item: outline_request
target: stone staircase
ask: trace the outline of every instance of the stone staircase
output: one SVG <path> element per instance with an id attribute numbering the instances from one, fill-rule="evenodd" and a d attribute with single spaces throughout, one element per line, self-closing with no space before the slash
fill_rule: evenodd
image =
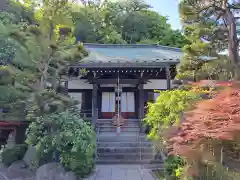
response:
<path id="1" fill-rule="evenodd" d="M 158 166 L 162 164 L 162 160 L 159 158 L 155 158 L 153 154 L 152 146 L 151 142 L 146 139 L 146 135 L 140 132 L 140 121 L 137 119 L 128 119 L 121 128 L 121 132 L 118 136 L 116 133 L 116 128 L 112 124 L 111 119 L 102 119 L 97 121 L 97 153 L 96 162 L 99 164 L 141 164 L 149 167 L 153 167 Z"/>

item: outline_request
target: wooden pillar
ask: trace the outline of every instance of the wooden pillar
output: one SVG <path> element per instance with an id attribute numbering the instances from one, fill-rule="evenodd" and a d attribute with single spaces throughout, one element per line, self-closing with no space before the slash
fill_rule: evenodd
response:
<path id="1" fill-rule="evenodd" d="M 138 96 L 139 100 L 139 111 L 138 116 L 139 114 L 139 118 L 141 121 L 144 117 L 144 93 L 143 84 L 139 84 L 138 86 L 139 92 L 139 98 Z"/>
<path id="2" fill-rule="evenodd" d="M 98 86 L 97 84 L 93 84 L 92 99 L 92 123 L 93 127 L 95 127 L 97 119 L 98 119 L 98 103 L 97 101 L 98 97 L 97 99 L 98 90 Z"/>
<path id="3" fill-rule="evenodd" d="M 166 67 L 166 74 L 167 86 L 167 90 L 170 90 L 171 88 L 171 80 L 170 67 L 168 64 Z"/>

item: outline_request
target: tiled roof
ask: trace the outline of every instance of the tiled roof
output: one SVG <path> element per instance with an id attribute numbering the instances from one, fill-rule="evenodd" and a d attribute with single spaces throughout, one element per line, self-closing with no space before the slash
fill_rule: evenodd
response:
<path id="1" fill-rule="evenodd" d="M 82 65 L 91 64 L 110 64 L 131 64 L 135 66 L 137 64 L 162 64 L 164 63 L 177 64 L 180 60 L 183 54 L 179 48 L 175 48 L 157 45 L 143 45 L 139 44 L 133 45 L 105 44 L 84 44 L 84 46 L 89 52 L 89 56 L 83 59 Z"/>

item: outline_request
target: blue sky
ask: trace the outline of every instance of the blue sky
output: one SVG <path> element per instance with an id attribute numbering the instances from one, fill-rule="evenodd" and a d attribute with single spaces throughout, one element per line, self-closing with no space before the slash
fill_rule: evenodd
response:
<path id="1" fill-rule="evenodd" d="M 146 2 L 152 5 L 154 10 L 155 10 L 161 14 L 161 15 L 168 16 L 169 20 L 168 22 L 171 24 L 173 29 L 179 29 L 181 28 L 179 16 L 178 7 L 179 0 L 146 0 Z"/>

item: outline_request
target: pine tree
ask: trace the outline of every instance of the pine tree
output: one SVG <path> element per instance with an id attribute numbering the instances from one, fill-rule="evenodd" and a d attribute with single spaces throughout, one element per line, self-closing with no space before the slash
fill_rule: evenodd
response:
<path id="1" fill-rule="evenodd" d="M 185 45 L 183 49 L 184 55 L 180 62 L 178 69 L 178 73 L 177 78 L 180 79 L 186 79 L 195 81 L 203 79 L 213 79 L 217 80 L 219 79 L 224 80 L 232 78 L 233 71 L 233 67 L 227 57 L 223 55 L 218 54 L 218 48 L 221 42 L 216 36 L 217 32 L 215 24 L 210 22 L 205 24 L 201 23 L 193 23 L 185 26 L 185 32 L 186 36 L 191 43 L 190 45 Z M 203 36 L 209 39 L 211 41 L 207 41 L 202 38 Z"/>
<path id="2" fill-rule="evenodd" d="M 1 113 L 6 117 L 13 112 L 17 113 L 11 103 L 16 101 L 19 97 L 24 105 L 21 105 L 22 109 L 18 109 L 24 115 L 23 118 L 17 114 L 15 117 L 19 120 L 24 118 L 27 113 L 28 119 L 32 120 L 37 116 L 47 115 L 50 113 L 62 111 L 68 107 L 74 105 L 74 102 L 69 98 L 61 94 L 57 91 L 64 80 L 68 66 L 73 63 L 79 62 L 87 53 L 81 44 L 75 44 L 75 40 L 72 35 L 71 22 L 70 16 L 66 16 L 70 13 L 66 10 L 68 5 L 65 1 L 46 1 L 43 5 L 36 10 L 34 10 L 35 18 L 39 25 L 31 24 L 26 21 L 18 22 L 6 25 L 0 20 L 0 34 L 1 40 L 8 41 L 15 45 L 10 45 L 14 52 L 11 60 L 6 62 L 6 58 L 1 59 L 1 64 L 5 65 L 1 68 L 1 72 L 10 79 L 12 79 L 5 83 L 6 79 L 2 79 L 1 97 L 1 108 L 8 109 L 6 113 Z M 6 103 L 6 94 L 11 92 L 13 93 L 11 101 Z M 28 6 L 24 4 L 25 8 L 31 9 L 32 6 Z M 10 87 L 16 91 L 9 91 Z M 13 119 L 9 117 L 5 119 Z"/>
<path id="3" fill-rule="evenodd" d="M 215 51 L 220 52 L 227 49 L 229 55 L 229 59 L 234 70 L 234 76 L 238 79 L 239 65 L 239 57 L 238 50 L 239 46 L 237 34 L 237 21 L 238 17 L 239 1 L 219 0 L 207 0 L 209 1 L 203 0 L 181 0 L 180 3 L 180 11 L 181 19 L 184 25 L 198 26 L 200 23 L 202 27 L 205 26 L 204 31 L 202 31 L 202 28 L 196 27 L 196 32 L 201 32 L 200 37 L 202 40 L 210 42 L 212 47 L 215 48 Z"/>

